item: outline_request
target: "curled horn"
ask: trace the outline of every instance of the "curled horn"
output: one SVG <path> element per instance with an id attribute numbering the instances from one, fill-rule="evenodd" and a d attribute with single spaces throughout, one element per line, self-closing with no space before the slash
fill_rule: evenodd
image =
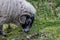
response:
<path id="1" fill-rule="evenodd" d="M 19 19 L 21 24 L 24 24 L 26 19 L 26 17 L 27 16 L 30 16 L 31 18 L 32 15 L 28 13 L 23 13 L 21 14 L 20 15 L 20 19 Z M 25 16 L 25 15 L 26 15 L 26 16 Z"/>
<path id="2" fill-rule="evenodd" d="M 20 16 L 20 17 L 26 15 L 31 17 L 33 15 L 29 13 L 22 13 Z"/>

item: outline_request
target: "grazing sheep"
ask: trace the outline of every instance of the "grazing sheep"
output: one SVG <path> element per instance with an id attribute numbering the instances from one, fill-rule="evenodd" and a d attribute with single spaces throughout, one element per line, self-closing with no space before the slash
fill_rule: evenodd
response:
<path id="1" fill-rule="evenodd" d="M 4 36 L 6 34 L 4 33 L 2 27 L 3 29 L 3 24 L 6 23 L 13 23 L 17 25 L 21 25 L 23 29 L 24 32 L 28 32 L 30 28 L 31 27 L 34 20 L 34 16 L 36 12 L 35 8 L 28 2 L 25 0 L 0 0 L 0 34 Z"/>

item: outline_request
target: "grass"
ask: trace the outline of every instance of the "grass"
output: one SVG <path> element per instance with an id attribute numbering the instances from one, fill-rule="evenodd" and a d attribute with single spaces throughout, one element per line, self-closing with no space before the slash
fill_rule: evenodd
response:
<path id="1" fill-rule="evenodd" d="M 26 37 L 26 36 L 30 34 L 42 32 L 44 35 L 40 34 L 42 35 L 40 35 L 36 38 L 29 39 L 32 40 L 60 40 L 60 17 L 59 13 L 60 13 L 58 10 L 60 10 L 58 8 L 60 5 L 60 1 L 58 0 L 29 0 L 28 1 L 32 3 L 30 4 L 33 4 L 37 11 L 35 17 L 35 19 L 34 24 L 33 24 L 31 29 L 29 33 L 28 34 L 23 32 L 21 27 L 19 27 L 13 24 L 10 24 L 11 27 L 13 27 L 13 30 L 12 28 L 10 33 L 7 33 L 7 37 L 3 39 L 0 38 L 0 40 L 27 40 Z M 4 27 L 8 27 L 8 24 L 5 24 Z M 7 29 L 4 28 L 6 32 L 7 32 Z M 56 9 L 57 9 L 57 10 L 56 11 Z M 46 36 L 46 37 L 45 38 L 45 36 Z"/>

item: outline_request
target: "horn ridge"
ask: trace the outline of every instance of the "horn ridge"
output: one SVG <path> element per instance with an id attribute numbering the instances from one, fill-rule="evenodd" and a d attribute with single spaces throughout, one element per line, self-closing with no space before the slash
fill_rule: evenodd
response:
<path id="1" fill-rule="evenodd" d="M 19 16 L 27 15 L 31 17 L 33 15 L 30 13 L 23 13 Z"/>

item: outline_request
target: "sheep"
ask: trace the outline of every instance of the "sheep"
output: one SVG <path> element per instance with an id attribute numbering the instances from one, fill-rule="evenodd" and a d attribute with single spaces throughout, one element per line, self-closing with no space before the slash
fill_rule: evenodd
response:
<path id="1" fill-rule="evenodd" d="M 4 33 L 2 27 L 3 29 L 3 24 L 8 23 L 12 23 L 17 25 L 21 25 L 24 32 L 29 32 L 30 29 L 34 21 L 34 15 L 35 17 L 36 10 L 33 5 L 28 2 L 29 1 L 23 0 L 0 0 L 0 35 L 5 36 L 7 34 Z"/>

